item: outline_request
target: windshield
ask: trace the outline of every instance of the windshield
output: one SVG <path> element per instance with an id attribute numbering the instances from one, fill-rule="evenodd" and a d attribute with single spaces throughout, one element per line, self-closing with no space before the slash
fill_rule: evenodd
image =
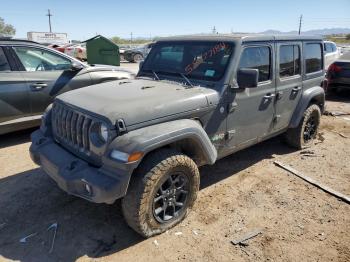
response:
<path id="1" fill-rule="evenodd" d="M 161 42 L 157 43 L 152 47 L 151 51 L 143 65 L 140 75 L 145 72 L 150 73 L 155 72 L 161 74 L 184 74 L 187 78 L 211 81 L 218 80 L 222 78 L 225 72 L 228 63 L 233 52 L 233 43 L 223 42 L 193 41 L 173 42 Z"/>

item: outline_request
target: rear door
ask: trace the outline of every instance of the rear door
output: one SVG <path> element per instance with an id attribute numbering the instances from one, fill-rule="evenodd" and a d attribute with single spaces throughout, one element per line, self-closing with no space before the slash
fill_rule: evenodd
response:
<path id="1" fill-rule="evenodd" d="M 320 86 L 324 78 L 324 57 L 322 45 L 323 43 L 320 41 L 303 41 L 303 63 L 302 61 L 303 67 L 303 90 L 306 90 L 311 87 Z"/>
<path id="2" fill-rule="evenodd" d="M 63 71 L 71 68 L 71 60 L 63 56 L 61 56 L 44 48 L 29 46 L 14 46 L 13 50 L 21 65 L 21 72 L 29 87 L 31 111 L 33 115 L 37 115 L 42 114 L 45 109 L 53 101 L 54 97 L 51 93 L 52 88 L 61 82 L 67 82 Z"/>
<path id="3" fill-rule="evenodd" d="M 28 116 L 31 114 L 29 99 L 29 90 L 26 81 L 20 72 L 16 71 L 17 70 L 16 65 L 13 60 L 9 52 L 6 52 L 8 47 L 4 46 L 0 46 L 0 126 L 10 124 L 21 118 Z"/>
<path id="4" fill-rule="evenodd" d="M 302 42 L 281 42 L 276 44 L 277 53 L 276 66 L 276 114 L 274 128 L 277 131 L 288 127 L 292 115 L 300 99 L 302 92 L 301 55 Z"/>
<path id="5" fill-rule="evenodd" d="M 274 64 L 274 47 L 272 43 L 245 44 L 242 50 L 239 64 L 239 68 L 251 68 L 259 70 L 259 82 L 257 88 L 251 88 L 232 90 L 228 94 L 229 108 L 227 119 L 227 130 L 229 138 L 229 148 L 235 150 L 257 142 L 270 134 L 272 130 L 275 111 L 274 107 L 275 93 Z"/>

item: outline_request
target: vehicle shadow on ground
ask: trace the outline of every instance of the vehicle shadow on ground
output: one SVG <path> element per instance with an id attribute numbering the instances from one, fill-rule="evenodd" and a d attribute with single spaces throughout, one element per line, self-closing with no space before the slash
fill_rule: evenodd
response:
<path id="1" fill-rule="evenodd" d="M 37 168 L 8 177 L 0 180 L 0 256 L 9 259 L 27 262 L 32 261 L 74 261 L 80 257 L 97 258 L 116 253 L 145 240 L 129 228 L 123 219 L 119 202 L 111 205 L 94 204 L 84 200 L 68 195 L 59 189 L 41 169 Z M 206 166 L 201 168 L 201 189 L 208 187 L 247 168 L 263 159 L 271 158 L 273 154 L 286 154 L 294 151 L 281 143 L 278 137 L 220 160 L 214 166 Z M 52 223 L 59 223 L 52 253 L 49 253 L 53 237 L 53 231 L 46 230 Z M 19 239 L 34 233 L 38 234 L 28 239 L 25 243 L 20 243 Z"/>
<path id="2" fill-rule="evenodd" d="M 18 145 L 24 143 L 26 143 L 30 141 L 30 134 L 39 128 L 37 127 L 33 128 L 14 132 L 8 134 L 0 135 L 0 149 L 12 146 Z"/>
<path id="3" fill-rule="evenodd" d="M 331 92 L 327 94 L 326 99 L 326 100 L 336 102 L 344 102 L 349 103 L 350 101 L 350 90 L 348 90 L 342 89 L 342 90 Z"/>

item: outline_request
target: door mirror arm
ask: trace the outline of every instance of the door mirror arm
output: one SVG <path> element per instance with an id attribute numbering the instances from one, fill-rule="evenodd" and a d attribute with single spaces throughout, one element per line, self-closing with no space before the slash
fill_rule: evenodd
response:
<path id="1" fill-rule="evenodd" d="M 78 71 L 83 69 L 84 67 L 83 65 L 77 62 L 73 61 L 71 64 L 70 70 L 73 71 Z"/>

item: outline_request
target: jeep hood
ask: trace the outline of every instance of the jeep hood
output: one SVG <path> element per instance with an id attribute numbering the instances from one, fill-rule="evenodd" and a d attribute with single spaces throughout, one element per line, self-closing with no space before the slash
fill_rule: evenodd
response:
<path id="1" fill-rule="evenodd" d="M 69 104 L 108 118 L 114 124 L 117 119 L 123 119 L 127 127 L 128 126 L 165 117 L 172 116 L 176 117 L 177 114 L 199 110 L 208 107 L 208 101 L 207 97 L 210 93 L 217 96 L 216 91 L 200 87 L 188 88 L 176 83 L 169 83 L 162 81 L 156 81 L 139 79 L 133 80 L 108 82 L 83 88 L 62 94 L 57 99 Z"/>

